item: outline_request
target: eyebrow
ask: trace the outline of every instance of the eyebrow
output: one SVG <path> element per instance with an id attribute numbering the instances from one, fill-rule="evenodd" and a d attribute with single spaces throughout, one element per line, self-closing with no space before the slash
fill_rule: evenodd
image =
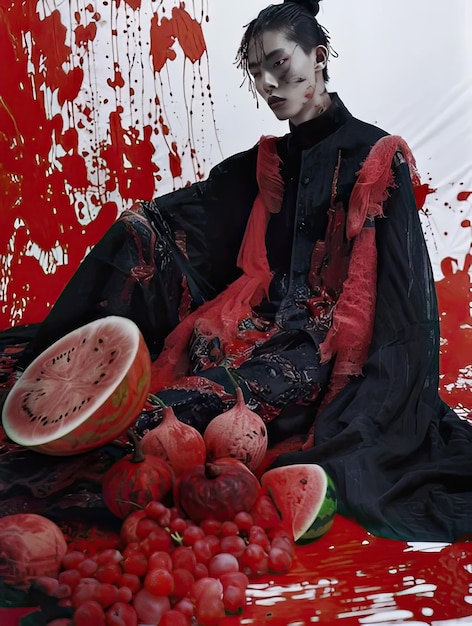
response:
<path id="1" fill-rule="evenodd" d="M 279 49 L 275 49 L 268 54 L 266 56 L 264 53 L 264 58 L 262 59 L 266 62 L 269 61 L 274 57 L 282 55 L 280 54 L 285 54 L 286 52 L 284 48 L 277 48 Z M 256 62 L 249 62 L 248 67 L 250 70 L 260 66 L 260 62 L 258 61 L 254 61 Z"/>

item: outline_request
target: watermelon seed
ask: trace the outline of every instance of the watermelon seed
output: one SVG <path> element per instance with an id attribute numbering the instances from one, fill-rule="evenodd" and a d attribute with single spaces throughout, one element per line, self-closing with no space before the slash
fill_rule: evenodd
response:
<path id="1" fill-rule="evenodd" d="M 305 478 L 301 478 L 299 482 L 304 485 L 308 483 L 307 479 Z"/>

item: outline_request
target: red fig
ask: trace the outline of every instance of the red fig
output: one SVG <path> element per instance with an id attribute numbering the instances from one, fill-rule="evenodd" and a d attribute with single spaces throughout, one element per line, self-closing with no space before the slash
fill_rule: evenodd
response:
<path id="1" fill-rule="evenodd" d="M 160 424 L 152 430 L 145 434 L 140 443 L 143 453 L 160 457 L 167 461 L 177 477 L 192 466 L 204 464 L 206 456 L 206 447 L 203 437 L 196 429 L 191 426 L 179 421 L 171 407 L 164 407 L 163 412 L 163 418 Z"/>
<path id="2" fill-rule="evenodd" d="M 230 409 L 214 418 L 205 430 L 203 438 L 207 449 L 207 459 L 211 462 L 222 457 L 233 457 L 244 463 L 251 471 L 255 470 L 262 461 L 267 450 L 268 440 L 266 427 L 261 417 L 247 407 L 241 388 L 237 386 L 236 393 L 237 403 Z"/>

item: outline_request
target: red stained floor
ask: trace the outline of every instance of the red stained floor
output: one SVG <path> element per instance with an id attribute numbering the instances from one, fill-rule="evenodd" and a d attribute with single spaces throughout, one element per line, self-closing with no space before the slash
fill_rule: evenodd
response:
<path id="1" fill-rule="evenodd" d="M 410 626 L 453 626 L 472 623 L 472 543 L 443 544 L 439 543 L 410 543 L 376 538 L 349 520 L 338 516 L 331 530 L 327 535 L 311 545 L 297 548 L 295 564 L 288 575 L 275 577 L 264 577 L 251 584 L 247 607 L 241 617 L 228 617 L 221 621 L 221 626 L 267 625 L 280 626 L 306 626 L 314 624 L 349 626 L 396 626 L 404 623 Z M 20 610 L 0 610 L 0 626 L 17 626 Z"/>

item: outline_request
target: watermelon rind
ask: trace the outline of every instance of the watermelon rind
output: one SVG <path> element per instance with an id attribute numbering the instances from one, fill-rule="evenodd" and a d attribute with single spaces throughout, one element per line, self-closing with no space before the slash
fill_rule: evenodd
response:
<path id="1" fill-rule="evenodd" d="M 297 538 L 295 538 L 297 544 L 302 545 L 308 544 L 316 540 L 326 534 L 330 529 L 334 522 L 335 515 L 337 511 L 337 496 L 335 486 L 330 476 L 326 474 L 327 482 L 325 496 L 313 521 L 303 533 Z"/>
<path id="2" fill-rule="evenodd" d="M 337 500 L 335 486 L 331 478 L 322 467 L 316 464 L 295 464 L 274 468 L 264 473 L 261 478 L 261 484 L 268 492 L 280 514 L 285 527 L 291 531 L 295 542 L 300 545 L 310 543 L 322 536 L 331 528 L 337 509 Z"/>
<path id="3" fill-rule="evenodd" d="M 151 370 L 151 362 L 149 352 L 139 329 L 133 321 L 119 316 L 106 316 L 80 327 L 61 338 L 34 359 L 11 389 L 5 401 L 2 412 L 2 424 L 6 434 L 15 443 L 46 454 L 57 455 L 72 455 L 96 448 L 109 442 L 126 430 L 134 421 L 142 409 L 149 393 Z"/>

